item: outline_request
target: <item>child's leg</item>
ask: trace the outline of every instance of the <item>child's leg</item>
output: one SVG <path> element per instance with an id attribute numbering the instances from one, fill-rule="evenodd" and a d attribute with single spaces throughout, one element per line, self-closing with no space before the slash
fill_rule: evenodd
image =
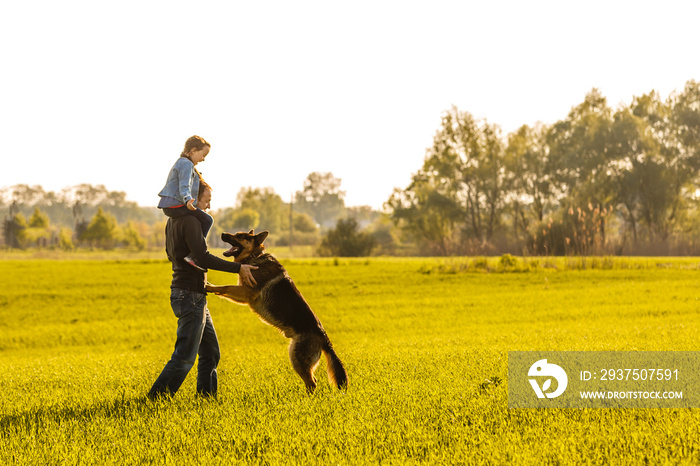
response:
<path id="1" fill-rule="evenodd" d="M 185 206 L 173 208 L 164 208 L 162 209 L 165 215 L 172 218 L 177 218 L 186 215 L 194 215 L 198 219 L 202 226 L 203 236 L 206 238 L 214 223 L 213 217 L 200 209 L 190 210 Z"/>
<path id="2" fill-rule="evenodd" d="M 187 214 L 189 212 L 191 212 L 185 207 L 187 206 L 179 206 L 181 207 L 176 207 L 162 208 L 164 214 L 169 217 L 172 218 L 177 218 Z"/>
<path id="3" fill-rule="evenodd" d="M 207 238 L 207 236 L 213 225 L 214 220 L 212 216 L 200 209 L 194 211 L 190 211 L 200 222 L 202 226 L 202 232 L 205 239 Z"/>

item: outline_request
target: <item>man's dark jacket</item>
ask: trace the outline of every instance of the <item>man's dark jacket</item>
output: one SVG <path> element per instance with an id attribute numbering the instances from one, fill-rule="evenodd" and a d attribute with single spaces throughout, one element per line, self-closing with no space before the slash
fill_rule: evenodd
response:
<path id="1" fill-rule="evenodd" d="M 203 268 L 235 273 L 239 273 L 241 264 L 224 260 L 215 256 L 208 252 L 206 242 L 203 236 L 200 222 L 193 215 L 185 215 L 181 217 L 168 219 L 165 230 L 166 242 L 166 252 L 169 259 L 172 263 L 173 270 L 171 287 L 205 293 L 206 273 L 199 270 L 185 262 L 184 259 L 187 255 L 191 255 L 199 266 Z"/>

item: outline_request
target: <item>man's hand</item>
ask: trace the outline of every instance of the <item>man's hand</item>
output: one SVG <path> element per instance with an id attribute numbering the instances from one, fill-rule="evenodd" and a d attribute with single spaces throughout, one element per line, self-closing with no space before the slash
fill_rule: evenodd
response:
<path id="1" fill-rule="evenodd" d="M 257 283 L 253 277 L 251 271 L 259 268 L 257 267 L 246 264 L 242 264 L 239 272 L 239 276 L 243 283 L 248 286 L 252 287 L 256 285 Z"/>

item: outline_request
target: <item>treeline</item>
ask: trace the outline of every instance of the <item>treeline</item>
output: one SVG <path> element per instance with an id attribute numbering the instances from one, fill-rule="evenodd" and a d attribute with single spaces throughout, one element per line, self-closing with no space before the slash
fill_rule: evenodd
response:
<path id="1" fill-rule="evenodd" d="M 209 237 L 210 244 L 223 247 L 220 238 L 220 231 L 247 231 L 251 229 L 265 229 L 271 233 L 265 244 L 281 246 L 314 246 L 318 255 L 366 255 L 372 252 L 384 254 L 392 253 L 394 244 L 386 239 L 385 230 L 393 227 L 385 216 L 367 206 L 349 207 L 345 205 L 345 193 L 341 188 L 341 180 L 330 173 L 313 172 L 307 176 L 302 189 L 296 192 L 292 203 L 287 203 L 271 188 L 241 188 L 234 206 L 214 213 L 216 221 L 213 230 L 214 234 Z"/>
<path id="2" fill-rule="evenodd" d="M 139 249 L 162 246 L 164 239 L 162 216 L 157 209 L 140 207 L 134 202 L 126 200 L 126 193 L 117 191 L 109 191 L 102 185 L 83 184 L 63 189 L 59 192 L 46 191 L 40 186 L 17 185 L 0 189 L 0 205 L 7 213 L 3 220 L 2 240 L 5 247 L 18 248 L 36 247 L 59 248 L 70 250 L 81 246 L 111 248 L 124 246 Z"/>
<path id="3" fill-rule="evenodd" d="M 700 255 L 700 190 L 697 183 L 700 169 L 700 84 L 689 80 L 684 89 L 663 99 L 655 92 L 633 98 L 631 103 L 613 109 L 595 88 L 564 119 L 553 124 L 525 125 L 504 137 L 499 127 L 454 107 L 447 111 L 422 164 L 405 189 L 395 189 L 380 213 L 368 207 L 346 207 L 340 179 L 329 173 L 310 173 L 291 203 L 284 202 L 272 188 L 242 188 L 230 207 L 213 212 L 216 221 L 209 242 L 220 247 L 220 231 L 270 230 L 266 245 L 312 245 L 319 255 L 487 255 L 508 253 L 522 255 L 610 255 L 615 254 Z M 6 247 L 104 247 L 163 248 L 165 218 L 157 208 L 143 208 L 127 200 L 124 192 L 109 192 L 102 186 L 83 184 L 56 193 L 24 185 L 0 189 L 0 207 L 7 209 L 3 239 Z"/>
<path id="4" fill-rule="evenodd" d="M 422 166 L 405 189 L 396 189 L 386 205 L 391 216 L 413 243 L 422 244 L 424 252 L 436 254 L 486 254 L 499 253 L 534 254 L 698 254 L 700 229 L 698 174 L 700 167 L 700 84 L 689 80 L 682 92 L 673 92 L 665 101 L 655 92 L 634 98 L 630 104 L 612 110 L 604 97 L 595 89 L 562 120 L 550 125 L 523 126 L 505 138 L 497 126 L 454 108 L 446 112 Z"/>
<path id="5" fill-rule="evenodd" d="M 126 199 L 126 193 L 108 191 L 105 187 L 82 184 L 57 193 L 45 190 L 39 186 L 18 185 L 0 189 L 0 206 L 8 212 L 3 221 L 3 246 L 13 248 L 44 247 L 70 250 L 81 247 L 110 249 L 120 247 L 136 249 L 163 248 L 166 218 L 158 208 L 144 208 Z M 283 246 L 294 245 L 313 246 L 319 255 L 344 255 L 348 251 L 361 255 L 382 250 L 382 243 L 363 230 L 369 227 L 380 230 L 390 224 L 377 212 L 368 207 L 346 207 L 340 180 L 330 173 L 315 173 L 309 175 L 291 203 L 285 203 L 272 188 L 242 188 L 232 206 L 212 213 L 216 221 L 208 242 L 213 246 L 225 247 L 220 238 L 220 232 L 256 229 L 266 229 L 272 233 L 266 244 Z"/>

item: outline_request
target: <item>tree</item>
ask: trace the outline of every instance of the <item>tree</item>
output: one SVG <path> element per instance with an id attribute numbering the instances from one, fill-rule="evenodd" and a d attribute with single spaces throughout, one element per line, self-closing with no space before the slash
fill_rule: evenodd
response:
<path id="1" fill-rule="evenodd" d="M 298 212 L 293 212 L 293 231 L 297 232 L 306 233 L 316 233 L 318 230 L 318 228 L 311 217 L 307 214 L 302 213 Z"/>
<path id="2" fill-rule="evenodd" d="M 40 247 L 49 245 L 54 233 L 49 228 L 49 217 L 36 206 L 28 222 L 28 227 L 25 231 L 28 243 L 35 244 Z"/>
<path id="3" fill-rule="evenodd" d="M 27 246 L 27 236 L 26 231 L 28 226 L 24 215 L 20 212 L 13 214 L 13 210 L 11 207 L 10 214 L 11 214 L 10 218 L 4 221 L 4 237 L 6 246 L 13 248 L 23 248 Z"/>
<path id="4" fill-rule="evenodd" d="M 373 252 L 382 255 L 395 255 L 401 253 L 402 245 L 400 239 L 399 231 L 387 214 L 379 214 L 368 228 L 375 242 L 376 246 Z"/>
<path id="5" fill-rule="evenodd" d="M 370 206 L 365 205 L 363 206 L 356 206 L 348 207 L 345 209 L 347 217 L 351 217 L 358 221 L 359 226 L 363 228 L 371 224 L 378 219 L 381 215 L 381 213 L 372 209 Z"/>
<path id="6" fill-rule="evenodd" d="M 601 213 L 614 203 L 618 189 L 614 172 L 617 157 L 611 143 L 612 120 L 612 110 L 608 107 L 606 99 L 596 88 L 586 95 L 584 102 L 573 108 L 565 119 L 554 124 L 548 134 L 547 141 L 550 153 L 550 178 L 556 192 L 560 194 L 559 203 L 563 210 L 582 208 L 590 204 Z M 604 222 L 598 230 L 601 243 L 606 244 L 606 230 Z"/>
<path id="7" fill-rule="evenodd" d="M 622 165 L 621 182 L 618 188 L 618 200 L 625 207 L 627 223 L 631 226 L 636 244 L 640 227 L 645 229 L 650 244 L 666 242 L 676 227 L 683 211 L 688 208 L 689 194 L 695 190 L 694 183 L 700 167 L 700 140 L 695 140 L 694 135 L 700 127 L 700 117 L 695 122 L 693 107 L 700 116 L 700 99 L 691 81 L 682 94 L 673 95 L 664 103 L 656 92 L 635 98 L 630 106 L 619 111 L 615 116 L 615 136 L 613 145 L 618 151 L 618 161 Z"/>
<path id="8" fill-rule="evenodd" d="M 85 205 L 96 206 L 103 202 L 108 197 L 108 192 L 104 185 L 93 186 L 93 185 L 84 183 L 73 187 L 71 191 L 75 200 Z"/>
<path id="9" fill-rule="evenodd" d="M 44 213 L 36 206 L 32 215 L 28 221 L 28 226 L 31 228 L 38 228 L 45 229 L 49 227 L 49 220 L 48 216 Z"/>
<path id="10" fill-rule="evenodd" d="M 605 182 L 605 171 L 600 170 L 605 164 L 608 153 L 609 132 L 612 119 L 612 110 L 607 106 L 607 101 L 596 88 L 586 95 L 584 102 L 573 108 L 565 119 L 554 124 L 549 133 L 547 142 L 550 148 L 550 157 L 552 164 L 553 176 L 552 180 L 562 194 L 576 194 L 583 193 L 595 196 L 601 195 L 597 188 Z"/>
<path id="11" fill-rule="evenodd" d="M 467 112 L 461 112 L 455 106 L 443 116 L 442 125 L 434 137 L 433 146 L 428 150 L 422 169 L 412 177 L 412 182 L 405 191 L 395 190 L 387 205 L 396 221 L 400 221 L 417 236 L 439 246 L 442 254 L 451 254 L 462 245 L 473 242 L 481 245 L 489 241 L 500 224 L 502 211 L 505 205 L 505 156 L 499 128 L 484 121 L 477 121 Z M 460 238 L 455 228 L 456 224 L 460 226 L 464 237 Z"/>
<path id="12" fill-rule="evenodd" d="M 28 206 L 36 204 L 44 197 L 46 193 L 42 187 L 38 185 L 34 186 L 31 186 L 24 184 L 12 186 L 12 200 L 18 204 Z"/>
<path id="13" fill-rule="evenodd" d="M 660 146 L 648 119 L 643 116 L 649 112 L 651 107 L 659 104 L 657 97 L 653 93 L 636 99 L 633 104 L 616 112 L 612 123 L 609 143 L 612 161 L 607 167 L 616 192 L 613 204 L 620 206 L 622 217 L 632 235 L 633 243 L 637 244 L 640 225 L 646 224 L 647 228 L 655 229 L 650 222 L 653 215 L 648 201 L 651 185 L 644 183 L 659 168 L 660 156 Z M 666 197 L 663 186 L 661 191 L 652 190 L 654 197 L 661 196 Z M 659 109 L 652 111 L 658 116 Z M 646 211 L 644 221 L 642 211 Z"/>
<path id="14" fill-rule="evenodd" d="M 452 193 L 442 191 L 443 186 L 437 185 L 435 180 L 424 173 L 420 172 L 413 176 L 412 183 L 404 190 L 395 189 L 393 194 L 386 204 L 394 221 L 398 225 L 415 240 L 420 243 L 426 243 L 424 250 L 435 250 L 444 256 L 454 252 L 455 244 L 455 225 L 464 219 L 464 213 L 456 198 Z"/>
<path id="15" fill-rule="evenodd" d="M 700 162 L 700 82 L 692 80 L 687 82 L 683 92 L 672 94 L 670 98 L 671 113 L 670 118 L 677 135 L 681 148 L 683 158 L 687 160 L 689 165 L 697 169 Z"/>
<path id="16" fill-rule="evenodd" d="M 357 220 L 351 218 L 338 220 L 336 227 L 328 232 L 323 239 L 319 251 L 319 255 L 346 257 L 353 257 L 368 256 L 376 244 L 371 235 L 365 232 L 359 231 Z"/>
<path id="17" fill-rule="evenodd" d="M 334 177 L 332 173 L 326 173 L 314 172 L 309 174 L 304 182 L 304 187 L 302 191 L 297 191 L 295 195 L 295 206 L 296 210 L 309 214 L 315 219 L 317 223 L 324 227 L 330 227 L 343 213 L 345 206 L 344 200 L 345 192 L 340 189 L 341 179 Z"/>
<path id="18" fill-rule="evenodd" d="M 242 188 L 239 192 L 237 197 L 236 210 L 241 211 L 248 209 L 257 212 L 259 216 L 258 225 L 273 234 L 280 233 L 281 228 L 288 211 L 285 204 L 280 197 L 273 189 L 274 188 Z"/>
<path id="19" fill-rule="evenodd" d="M 97 246 L 108 249 L 113 247 L 114 245 L 116 233 L 116 220 L 113 215 L 105 212 L 100 206 L 95 215 L 90 222 L 80 239 L 88 242 L 93 246 Z"/>
<path id="20" fill-rule="evenodd" d="M 125 246 L 132 247 L 140 251 L 144 249 L 146 245 L 146 242 L 141 235 L 133 222 L 129 221 L 123 233 Z"/>
<path id="21" fill-rule="evenodd" d="M 282 230 L 279 235 L 275 238 L 275 245 L 288 246 L 291 239 L 293 246 L 308 245 L 314 245 L 318 243 L 319 235 L 319 230 L 318 226 L 312 217 L 305 213 L 294 211 L 292 213 L 292 221 L 291 238 L 290 234 L 289 216 L 286 216 L 282 225 Z"/>
<path id="22" fill-rule="evenodd" d="M 512 207 L 512 212 L 514 231 L 516 239 L 521 231 L 526 233 L 532 222 L 543 222 L 546 209 L 552 209 L 553 193 L 549 170 L 549 151 L 546 142 L 546 138 L 549 127 L 541 124 L 531 127 L 524 125 L 509 136 L 506 150 L 504 163 L 509 196 L 507 201 Z"/>
<path id="23" fill-rule="evenodd" d="M 438 185 L 444 186 L 443 191 L 456 201 L 461 203 L 466 214 L 465 230 L 469 236 L 480 242 L 485 242 L 491 239 L 499 221 L 504 199 L 504 147 L 500 137 L 500 129 L 495 125 L 491 125 L 484 121 L 478 121 L 470 114 L 454 107 L 443 116 L 442 126 L 435 136 L 433 145 L 424 163 L 423 171 L 430 174 Z"/>
<path id="24" fill-rule="evenodd" d="M 246 208 L 242 209 L 228 209 L 220 219 L 219 223 L 224 231 L 230 232 L 247 231 L 257 228 L 260 223 L 260 214 L 256 211 L 250 208 Z"/>

